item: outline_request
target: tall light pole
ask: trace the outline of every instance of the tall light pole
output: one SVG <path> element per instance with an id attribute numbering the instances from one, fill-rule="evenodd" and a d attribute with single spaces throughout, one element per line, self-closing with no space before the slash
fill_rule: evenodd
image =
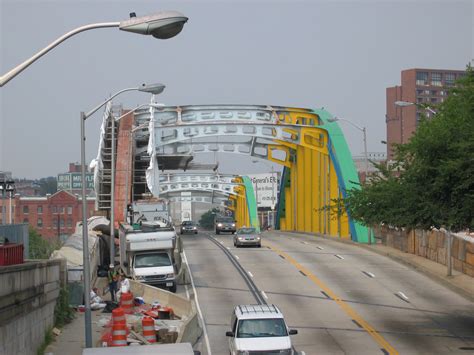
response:
<path id="1" fill-rule="evenodd" d="M 114 98 L 122 93 L 129 91 L 139 91 L 153 94 L 162 92 L 165 86 L 161 84 L 153 84 L 151 85 L 143 85 L 139 87 L 123 89 L 117 92 L 109 98 L 98 105 L 87 113 L 81 112 L 80 117 L 81 145 L 81 168 L 82 190 L 82 226 L 83 248 L 83 265 L 84 287 L 85 322 L 86 342 L 86 347 L 92 347 L 91 322 L 90 295 L 90 271 L 89 256 L 88 241 L 87 218 L 87 209 L 85 175 L 86 168 L 85 159 L 85 121 L 97 111 L 109 102 Z M 115 256 L 114 234 L 112 216 L 111 218 L 110 249 L 111 262 L 113 265 Z M 113 214 L 113 208 L 111 208 L 111 214 Z M 114 160 L 112 158 L 112 165 L 114 164 Z M 114 191 L 110 192 L 113 196 Z M 112 146 L 114 146 L 114 142 L 112 142 Z"/>
<path id="2" fill-rule="evenodd" d="M 163 39 L 167 39 L 175 36 L 181 31 L 188 18 L 176 11 L 163 11 L 155 14 L 141 17 L 136 17 L 135 13 L 130 13 L 130 19 L 119 22 L 112 22 L 98 23 L 86 25 L 76 28 L 60 37 L 19 65 L 0 77 L 0 87 L 2 87 L 37 60 L 67 39 L 79 33 L 93 29 L 104 28 L 117 27 L 121 30 L 146 35 L 151 35 L 156 38 Z"/>
<path id="3" fill-rule="evenodd" d="M 344 121 L 350 124 L 357 129 L 363 132 L 364 155 L 365 165 L 364 174 L 365 172 L 365 179 L 367 182 L 369 166 L 367 148 L 366 127 L 362 127 L 356 124 L 349 120 L 342 118 L 334 117 L 327 120 L 330 122 L 343 121 Z"/>

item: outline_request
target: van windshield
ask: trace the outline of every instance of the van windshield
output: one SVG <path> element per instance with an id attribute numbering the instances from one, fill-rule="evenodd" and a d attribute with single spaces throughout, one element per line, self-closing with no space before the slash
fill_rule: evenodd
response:
<path id="1" fill-rule="evenodd" d="M 139 254 L 135 256 L 135 261 L 134 266 L 135 268 L 158 267 L 167 266 L 171 266 L 171 261 L 167 253 L 155 253 L 153 254 Z"/>
<path id="2" fill-rule="evenodd" d="M 232 217 L 219 217 L 217 220 L 217 222 L 226 223 L 233 223 L 234 221 Z"/>
<path id="3" fill-rule="evenodd" d="M 253 319 L 241 320 L 238 325 L 237 338 L 244 338 L 267 337 L 279 337 L 288 336 L 287 329 L 284 320 L 281 318 L 274 318 L 270 319 Z"/>

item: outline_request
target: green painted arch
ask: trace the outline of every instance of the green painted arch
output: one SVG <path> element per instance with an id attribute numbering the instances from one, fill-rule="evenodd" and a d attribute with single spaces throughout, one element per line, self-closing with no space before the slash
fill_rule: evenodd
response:
<path id="1" fill-rule="evenodd" d="M 320 126 L 328 132 L 328 149 L 331 159 L 335 168 L 338 179 L 338 183 L 343 197 L 345 197 L 347 191 L 354 189 L 360 189 L 360 183 L 357 171 L 350 151 L 346 141 L 344 135 L 337 122 L 330 122 L 329 119 L 335 117 L 324 109 L 316 109 L 312 111 L 320 117 Z M 349 221 L 352 240 L 361 243 L 368 243 L 368 232 L 367 227 L 356 221 L 354 221 L 349 215 Z"/>
<path id="2" fill-rule="evenodd" d="M 253 185 L 249 177 L 245 176 L 241 176 L 243 184 L 245 188 L 246 201 L 248 210 L 249 212 L 249 217 L 251 225 L 251 226 L 256 228 L 260 231 L 260 224 L 258 219 L 257 208 L 257 207 Z"/>

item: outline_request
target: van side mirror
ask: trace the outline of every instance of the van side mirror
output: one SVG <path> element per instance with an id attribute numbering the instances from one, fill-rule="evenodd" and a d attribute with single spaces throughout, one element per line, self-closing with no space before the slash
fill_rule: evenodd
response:
<path id="1" fill-rule="evenodd" d="M 289 335 L 294 335 L 298 334 L 298 330 L 294 329 L 290 329 L 289 331 Z"/>
<path id="2" fill-rule="evenodd" d="M 230 331 L 227 331 L 226 334 L 227 337 L 234 337 L 234 332 Z"/>

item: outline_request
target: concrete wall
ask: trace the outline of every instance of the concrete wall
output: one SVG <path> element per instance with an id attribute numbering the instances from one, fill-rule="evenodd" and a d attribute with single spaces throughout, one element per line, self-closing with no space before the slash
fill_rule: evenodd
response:
<path id="1" fill-rule="evenodd" d="M 381 238 L 384 245 L 395 248 L 402 251 L 420 256 L 444 265 L 447 265 L 447 238 L 444 232 L 435 230 L 429 231 L 418 230 L 410 231 L 383 226 L 374 228 L 375 235 Z M 452 241 L 452 252 L 451 250 L 453 268 L 458 271 L 468 275 L 474 278 L 474 243 L 453 236 Z"/>
<path id="2" fill-rule="evenodd" d="M 36 354 L 37 349 L 44 341 L 45 331 L 54 325 L 54 310 L 61 285 L 65 283 L 66 265 L 64 260 L 44 260 L 40 261 L 30 261 L 20 265 L 0 267 L 0 354 Z"/>

